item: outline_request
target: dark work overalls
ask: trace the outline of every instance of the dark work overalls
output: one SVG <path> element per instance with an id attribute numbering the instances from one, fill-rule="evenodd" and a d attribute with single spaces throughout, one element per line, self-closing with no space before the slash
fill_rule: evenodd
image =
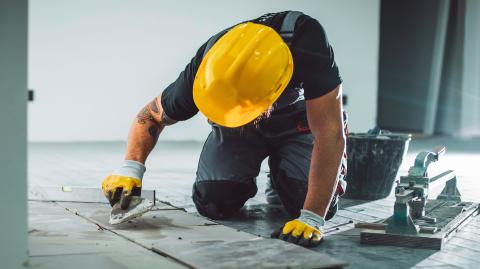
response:
<path id="1" fill-rule="evenodd" d="M 271 185 L 278 195 L 287 212 L 294 217 L 298 216 L 303 206 L 306 195 L 311 156 L 314 140 L 307 123 L 305 103 L 303 96 L 303 89 L 297 86 L 288 87 L 274 105 L 270 116 L 255 121 L 239 128 L 227 128 L 211 123 L 212 129 L 204 145 L 199 161 L 192 197 L 197 209 L 200 214 L 213 219 L 228 218 L 242 208 L 246 201 L 257 193 L 256 178 L 259 174 L 262 161 L 268 157 Z M 290 45 L 296 20 L 303 13 L 297 12 L 289 12 L 282 23 L 280 34 L 286 43 Z M 337 194 L 343 194 L 346 185 L 343 179 L 346 172 L 346 162 L 345 154 L 342 163 L 342 174 L 337 187 Z M 337 195 L 335 195 L 326 218 L 331 218 L 337 212 Z M 207 45 L 206 52 L 224 32 L 223 31 L 210 39 Z"/>

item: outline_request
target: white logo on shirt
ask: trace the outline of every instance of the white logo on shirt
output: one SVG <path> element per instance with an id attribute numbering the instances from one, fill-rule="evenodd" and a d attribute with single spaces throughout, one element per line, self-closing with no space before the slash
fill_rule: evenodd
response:
<path id="1" fill-rule="evenodd" d="M 297 98 L 292 104 L 296 103 L 300 101 L 305 100 L 304 93 L 304 89 L 302 88 L 297 88 L 298 92 L 298 96 Z"/>

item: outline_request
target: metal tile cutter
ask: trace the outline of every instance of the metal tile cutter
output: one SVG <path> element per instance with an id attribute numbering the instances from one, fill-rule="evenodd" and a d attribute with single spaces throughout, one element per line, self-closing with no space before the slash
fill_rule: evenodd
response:
<path id="1" fill-rule="evenodd" d="M 401 246 L 440 249 L 443 243 L 472 217 L 478 214 L 478 203 L 461 202 L 461 196 L 457 188 L 457 179 L 454 170 L 448 170 L 434 176 L 430 177 L 427 170 L 430 164 L 437 161 L 446 151 L 446 147 L 439 147 L 433 150 L 419 153 L 415 160 L 414 165 L 410 167 L 407 176 L 401 176 L 395 189 L 395 199 L 393 215 L 380 223 L 360 223 L 355 227 L 368 229 L 361 232 L 361 243 L 372 244 L 396 245 Z M 443 189 L 436 199 L 429 200 L 431 187 L 444 185 Z"/>

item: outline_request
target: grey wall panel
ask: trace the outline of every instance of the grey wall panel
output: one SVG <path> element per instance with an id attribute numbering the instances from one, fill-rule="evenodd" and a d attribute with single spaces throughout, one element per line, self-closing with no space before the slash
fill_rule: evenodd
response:
<path id="1" fill-rule="evenodd" d="M 433 0 L 423 1 L 409 0 L 405 1 L 383 0 L 381 4 L 380 48 L 379 71 L 378 115 L 377 122 L 383 128 L 401 131 L 423 132 L 426 124 L 425 118 L 427 111 L 427 101 L 432 96 L 431 92 L 432 80 L 439 80 L 439 72 L 432 69 L 437 67 L 442 62 L 435 58 L 442 54 L 437 46 L 438 40 L 437 36 L 439 29 L 439 20 L 445 16 L 445 2 Z"/>
<path id="2" fill-rule="evenodd" d="M 26 159 L 26 128 L 27 76 L 27 18 L 28 4 L 27 0 L 1 0 L 0 5 L 0 129 L 0 169 L 1 173 L 0 202 L 0 268 L 20 268 L 27 258 L 27 219 L 26 192 L 27 188 Z"/>

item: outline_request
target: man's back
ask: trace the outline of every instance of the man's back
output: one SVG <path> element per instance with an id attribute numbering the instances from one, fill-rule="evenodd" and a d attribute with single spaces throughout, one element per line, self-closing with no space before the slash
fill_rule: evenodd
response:
<path id="1" fill-rule="evenodd" d="M 287 87 L 272 107 L 271 112 L 282 110 L 292 105 L 288 110 L 305 110 L 304 100 L 312 99 L 326 94 L 342 82 L 334 57 L 333 50 L 328 42 L 325 32 L 319 22 L 307 15 L 302 14 L 289 23 L 294 25 L 286 28 L 293 28 L 293 32 L 282 35 L 281 31 L 286 15 L 292 12 L 285 11 L 277 13 L 269 13 L 254 19 L 246 21 L 261 24 L 272 28 L 279 33 L 289 46 L 293 59 L 293 75 Z M 199 66 L 208 51 L 233 25 L 209 38 L 199 49 L 185 69 L 174 82 L 167 87 L 162 94 L 162 105 L 166 114 L 172 119 L 179 121 L 191 118 L 199 111 L 193 100 L 193 82 Z M 272 112 L 271 116 L 276 115 Z"/>

